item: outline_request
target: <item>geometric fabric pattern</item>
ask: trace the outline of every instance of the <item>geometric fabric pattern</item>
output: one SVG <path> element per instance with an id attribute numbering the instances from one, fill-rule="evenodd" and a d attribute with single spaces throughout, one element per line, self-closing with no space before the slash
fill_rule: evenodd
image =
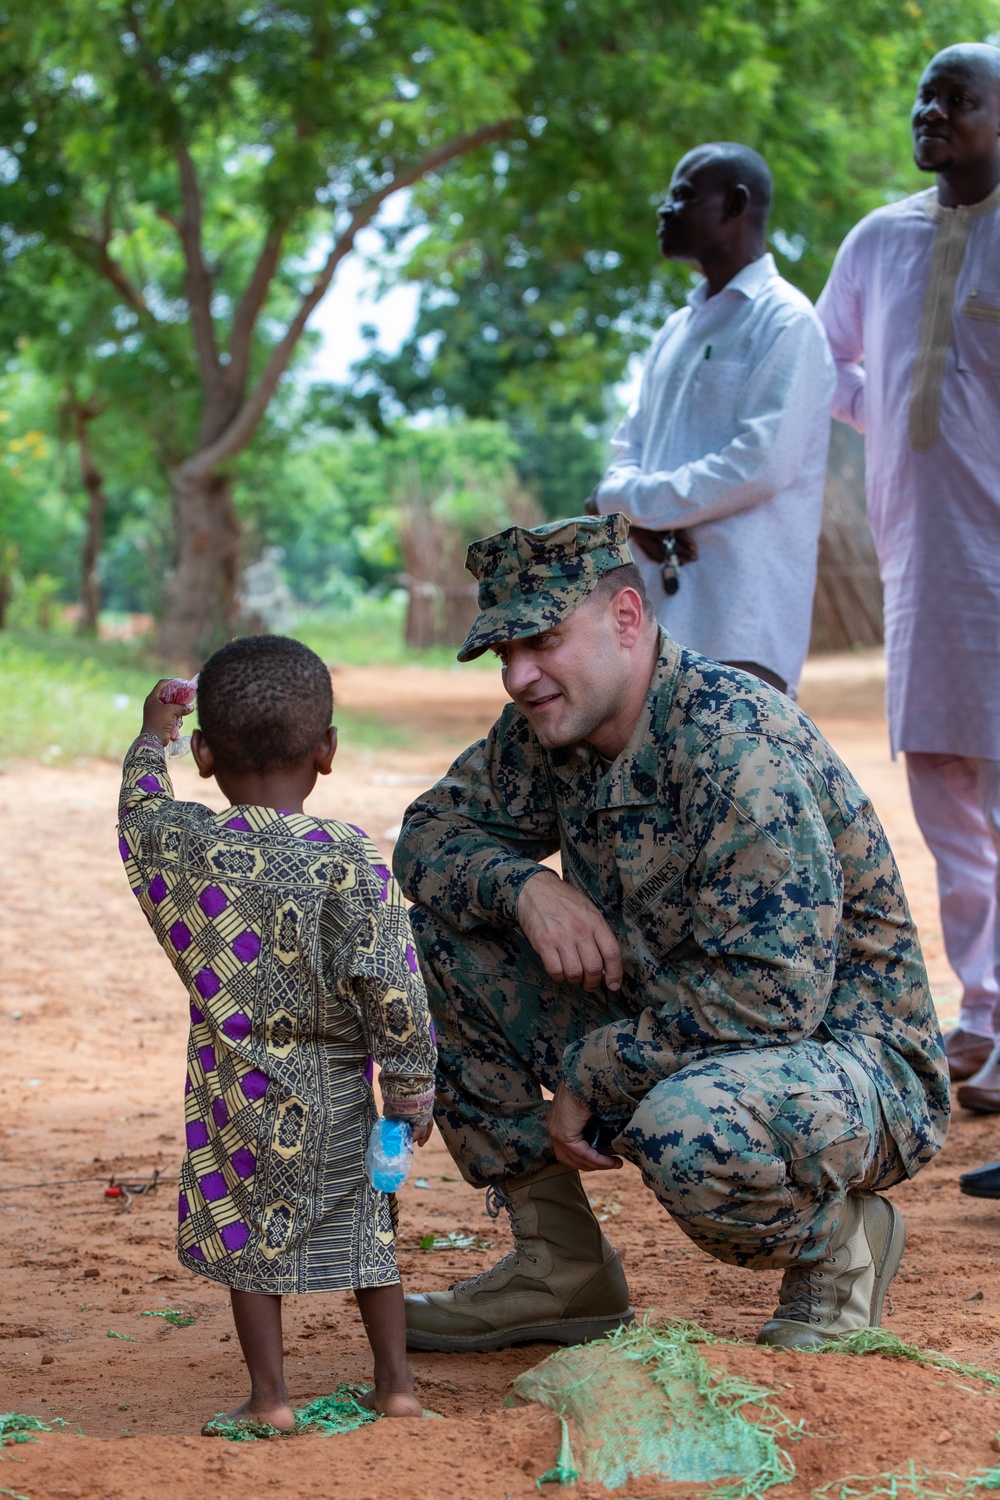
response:
<path id="1" fill-rule="evenodd" d="M 377 1114 L 372 1090 L 373 1062 L 379 1063 L 385 1113 L 420 1123 L 431 1115 L 435 1051 L 424 988 L 401 893 L 372 843 L 353 825 L 255 806 L 231 807 L 222 812 L 174 799 L 162 747 L 142 736 L 125 756 L 119 812 L 119 845 L 130 885 L 167 956 L 188 990 L 190 1014 L 185 1110 L 186 1145 L 179 1192 L 179 1258 L 187 1268 L 231 1287 L 263 1293 L 345 1290 L 397 1282 L 391 1201 L 368 1184 L 362 1161 Z"/>

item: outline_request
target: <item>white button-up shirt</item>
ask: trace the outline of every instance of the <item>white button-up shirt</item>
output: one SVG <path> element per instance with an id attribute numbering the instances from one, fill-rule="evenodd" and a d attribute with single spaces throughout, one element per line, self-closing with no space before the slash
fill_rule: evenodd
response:
<path id="1" fill-rule="evenodd" d="M 704 281 L 688 296 L 688 306 L 670 315 L 647 356 L 639 397 L 611 440 L 617 452 L 596 493 L 601 513 L 621 511 L 637 524 L 657 528 L 692 528 L 699 559 L 681 569 L 678 593 L 666 596 L 658 568 L 633 547 L 661 623 L 680 643 L 716 660 L 751 661 L 768 668 L 795 689 L 808 648 L 835 373 L 825 335 L 810 301 L 779 275 L 769 253 L 744 269 L 711 299 Z"/>
<path id="2" fill-rule="evenodd" d="M 834 414 L 865 432 L 868 511 L 884 583 L 888 714 L 893 750 L 954 754 L 1000 760 L 1000 191 L 999 187 L 979 204 L 949 210 L 938 204 L 935 188 L 874 212 L 854 227 L 842 246 L 818 306 L 837 362 L 838 380 Z"/>

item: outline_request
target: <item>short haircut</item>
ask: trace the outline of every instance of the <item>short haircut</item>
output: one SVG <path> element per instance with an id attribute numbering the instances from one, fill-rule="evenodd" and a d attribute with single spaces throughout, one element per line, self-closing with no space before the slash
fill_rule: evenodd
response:
<path id="1" fill-rule="evenodd" d="M 696 171 L 709 170 L 726 192 L 739 185 L 746 187 L 750 195 L 750 206 L 760 218 L 767 218 L 773 199 L 773 179 L 766 160 L 755 150 L 741 143 L 725 142 L 705 143 L 689 152 L 686 159 L 697 158 Z"/>
<path id="2" fill-rule="evenodd" d="M 638 566 L 633 562 L 616 567 L 600 575 L 590 593 L 591 598 L 610 598 L 624 588 L 631 588 L 639 595 L 642 601 L 644 615 L 648 617 L 653 612 L 643 576 Z"/>
<path id="3" fill-rule="evenodd" d="M 970 73 L 978 84 L 991 83 L 996 96 L 1000 99 L 1000 48 L 991 43 L 959 43 L 945 48 L 933 57 L 924 70 L 924 75 L 933 65 L 958 66 L 961 70 Z"/>
<path id="4" fill-rule="evenodd" d="M 237 638 L 215 652 L 203 666 L 198 678 L 197 704 L 200 727 L 218 765 L 233 772 L 262 774 L 274 767 L 287 767 L 301 762 L 312 752 L 332 720 L 333 696 L 329 671 L 318 655 L 297 640 L 272 634 Z"/>

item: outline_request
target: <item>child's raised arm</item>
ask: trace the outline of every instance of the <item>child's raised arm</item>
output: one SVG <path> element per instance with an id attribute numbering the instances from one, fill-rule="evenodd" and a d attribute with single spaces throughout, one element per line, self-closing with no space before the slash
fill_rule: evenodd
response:
<path id="1" fill-rule="evenodd" d="M 143 704 L 142 730 L 127 752 L 124 762 L 119 804 L 119 835 L 126 840 L 129 826 L 142 818 L 143 807 L 174 797 L 164 757 L 165 747 L 175 736 L 184 716 L 192 711 L 190 703 L 164 702 L 160 695 L 170 680 L 162 678 L 154 687 Z"/>

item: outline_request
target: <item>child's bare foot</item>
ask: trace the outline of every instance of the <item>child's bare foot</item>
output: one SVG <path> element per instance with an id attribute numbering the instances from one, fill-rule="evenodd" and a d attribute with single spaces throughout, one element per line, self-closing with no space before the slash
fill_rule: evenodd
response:
<path id="1" fill-rule="evenodd" d="M 357 1398 L 360 1404 L 384 1417 L 421 1417 L 423 1410 L 417 1398 L 411 1393 L 396 1391 L 381 1394 L 377 1386 Z"/>
<path id="2" fill-rule="evenodd" d="M 287 1402 L 265 1403 L 255 1404 L 251 1398 L 221 1418 L 212 1419 L 202 1427 L 201 1436 L 218 1436 L 218 1427 L 225 1424 L 243 1422 L 269 1425 L 281 1431 L 293 1431 L 295 1426 L 295 1419 L 293 1411 Z"/>

